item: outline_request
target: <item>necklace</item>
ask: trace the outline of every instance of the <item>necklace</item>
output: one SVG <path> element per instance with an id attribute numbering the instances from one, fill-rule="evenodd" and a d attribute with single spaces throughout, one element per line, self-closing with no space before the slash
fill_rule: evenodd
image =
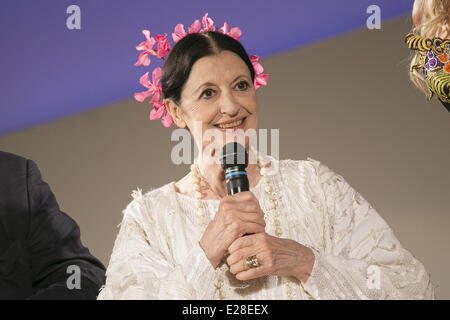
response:
<path id="1" fill-rule="evenodd" d="M 274 190 L 270 184 L 269 170 L 266 166 L 271 161 L 265 159 L 260 156 L 259 152 L 256 152 L 257 158 L 257 162 L 264 185 L 264 190 L 269 200 L 269 204 L 268 209 L 273 212 L 272 218 L 275 234 L 277 237 L 281 237 L 282 231 L 279 220 L 278 207 L 279 200 L 275 196 Z M 196 199 L 197 214 L 199 217 L 200 222 L 199 223 L 202 230 L 204 232 L 206 228 L 206 220 L 205 211 L 202 199 L 202 188 L 208 188 L 208 184 L 202 176 L 198 167 L 197 159 L 196 158 L 190 168 L 194 178 L 193 184 L 194 186 L 194 195 Z M 288 300 L 292 300 L 292 290 L 290 286 L 291 279 L 283 279 L 285 287 L 286 295 Z M 218 291 L 220 299 L 225 299 L 226 297 L 222 290 L 223 284 L 223 280 L 220 278 L 215 286 Z"/>

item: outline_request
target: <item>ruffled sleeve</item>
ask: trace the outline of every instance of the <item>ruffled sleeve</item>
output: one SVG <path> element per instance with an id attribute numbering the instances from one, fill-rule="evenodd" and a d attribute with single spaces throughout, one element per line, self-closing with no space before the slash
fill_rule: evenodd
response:
<path id="1" fill-rule="evenodd" d="M 142 196 L 135 192 L 134 199 L 123 212 L 124 216 L 114 246 L 109 265 L 106 273 L 107 277 L 105 285 L 101 290 L 97 299 L 211 299 L 214 293 L 215 270 L 198 244 L 194 245 L 181 263 L 177 263 L 173 258 L 162 231 L 164 227 L 154 211 L 163 210 L 158 215 L 163 220 L 171 203 L 162 198 L 153 199 L 149 196 Z"/>
<path id="2" fill-rule="evenodd" d="M 311 275 L 303 286 L 306 292 L 314 299 L 434 299 L 434 289 L 432 284 L 423 264 L 402 246 L 386 222 L 368 202 L 356 191 L 349 184 L 345 179 L 318 161 L 308 158 L 313 164 L 318 187 L 318 210 L 323 213 L 324 231 L 324 239 L 323 248 L 314 248 L 315 260 Z"/>

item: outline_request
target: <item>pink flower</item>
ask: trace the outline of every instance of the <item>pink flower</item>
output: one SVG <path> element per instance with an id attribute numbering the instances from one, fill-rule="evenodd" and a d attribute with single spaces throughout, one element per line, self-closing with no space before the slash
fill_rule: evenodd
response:
<path id="1" fill-rule="evenodd" d="M 164 106 L 164 113 L 162 118 L 161 121 L 164 127 L 169 127 L 171 126 L 173 122 L 173 118 L 171 116 L 168 112 L 166 106 Z"/>
<path id="2" fill-rule="evenodd" d="M 141 42 L 140 44 L 135 47 L 139 51 L 143 51 L 139 56 L 137 61 L 134 66 L 139 66 L 141 65 L 146 66 L 150 65 L 150 59 L 149 55 L 151 54 L 156 56 L 157 54 L 153 49 L 153 47 L 156 42 L 156 40 L 152 37 L 150 37 L 150 31 L 148 30 L 142 30 L 142 32 L 146 38 L 146 41 Z"/>
<path id="3" fill-rule="evenodd" d="M 175 43 L 176 43 L 180 40 L 185 36 L 187 35 L 183 24 L 179 24 L 175 26 L 174 33 L 172 33 L 172 38 Z M 194 33 L 198 33 L 201 28 L 201 23 L 199 20 L 195 20 L 188 29 L 188 34 Z"/>
<path id="4" fill-rule="evenodd" d="M 158 119 L 162 117 L 161 122 L 166 127 L 170 127 L 174 121 L 168 112 L 166 106 L 164 102 L 159 101 L 162 92 L 161 85 L 157 82 L 160 82 L 161 74 L 161 68 L 158 67 L 153 70 L 152 75 L 152 82 L 150 82 L 149 77 L 149 72 L 145 73 L 140 79 L 140 83 L 149 90 L 143 92 L 137 93 L 136 92 L 134 96 L 137 101 L 142 102 L 147 98 L 152 95 L 153 96 L 149 104 L 153 104 L 153 108 L 150 113 L 149 120 L 154 120 Z"/>
<path id="5" fill-rule="evenodd" d="M 201 32 L 212 31 L 215 31 L 214 21 L 210 18 L 208 17 L 208 13 L 206 13 L 203 17 L 202 19 L 203 29 L 199 31 Z"/>
<path id="6" fill-rule="evenodd" d="M 162 91 L 161 87 L 158 83 L 161 77 L 161 68 L 160 67 L 153 69 L 152 76 L 152 82 L 150 82 L 149 77 L 149 72 L 145 73 L 140 79 L 139 81 L 144 87 L 149 89 L 145 91 L 133 94 L 136 101 L 143 102 L 147 98 L 152 95 L 154 96 L 149 103 L 151 104 L 159 101 L 160 96 Z"/>
<path id="7" fill-rule="evenodd" d="M 240 28 L 236 27 L 232 28 L 228 33 L 228 24 L 229 23 L 225 22 L 223 27 L 219 29 L 219 33 L 220 32 L 233 38 L 238 41 L 240 41 L 240 37 L 242 34 Z"/>
<path id="8" fill-rule="evenodd" d="M 259 74 L 263 72 L 264 70 L 262 66 L 258 61 L 259 60 L 259 56 L 253 55 L 250 57 L 250 61 L 251 61 L 256 74 Z"/>
<path id="9" fill-rule="evenodd" d="M 263 75 L 259 75 L 255 76 L 254 84 L 255 90 L 259 88 L 262 85 L 266 86 L 267 84 L 268 79 L 268 75 L 266 74 L 261 74 Z"/>
<path id="10" fill-rule="evenodd" d="M 254 83 L 255 90 L 259 88 L 262 85 L 267 86 L 268 76 L 267 74 L 263 74 L 261 73 L 265 70 L 262 66 L 258 61 L 259 60 L 259 56 L 253 55 L 249 58 L 252 63 L 255 72 L 255 76 Z"/>
<path id="11" fill-rule="evenodd" d="M 174 33 L 172 33 L 172 38 L 175 43 L 176 43 L 183 38 L 186 34 L 183 24 L 177 24 L 174 30 Z"/>
<path id="12" fill-rule="evenodd" d="M 165 103 L 163 102 L 157 102 L 153 103 L 153 108 L 150 113 L 150 117 L 149 115 L 150 120 L 155 120 L 161 118 L 161 117 L 164 113 L 165 109 Z"/>
<path id="13" fill-rule="evenodd" d="M 153 104 L 153 108 L 150 113 L 150 120 L 155 120 L 161 118 L 161 123 L 162 123 L 164 127 L 169 127 L 173 124 L 173 119 L 167 110 L 167 108 L 164 102 L 157 102 Z"/>
<path id="14" fill-rule="evenodd" d="M 188 29 L 189 34 L 194 33 L 198 33 L 201 28 L 201 24 L 199 20 L 195 20 L 192 24 Z"/>
<path id="15" fill-rule="evenodd" d="M 167 34 L 163 36 L 161 35 L 156 35 L 157 51 L 157 57 L 161 59 L 165 59 L 163 58 L 167 55 L 171 48 L 169 43 L 166 37 L 167 37 Z"/>

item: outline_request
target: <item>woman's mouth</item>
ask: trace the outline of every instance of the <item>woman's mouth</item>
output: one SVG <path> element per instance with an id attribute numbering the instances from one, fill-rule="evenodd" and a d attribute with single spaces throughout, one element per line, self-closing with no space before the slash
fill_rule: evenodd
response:
<path id="1" fill-rule="evenodd" d="M 238 129 L 243 129 L 245 126 L 246 121 L 247 117 L 240 119 L 235 121 L 231 123 L 223 124 L 221 124 L 213 125 L 217 128 L 222 131 L 232 130 L 234 131 Z"/>

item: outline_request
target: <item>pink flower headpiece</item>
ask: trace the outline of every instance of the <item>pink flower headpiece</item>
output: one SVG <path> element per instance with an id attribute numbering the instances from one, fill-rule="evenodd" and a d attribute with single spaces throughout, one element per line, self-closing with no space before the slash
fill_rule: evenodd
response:
<path id="1" fill-rule="evenodd" d="M 139 82 L 148 90 L 133 94 L 136 101 L 143 102 L 147 97 L 153 96 L 149 102 L 153 107 L 150 113 L 150 120 L 155 120 L 161 118 L 162 124 L 166 127 L 170 127 L 174 121 L 168 112 L 165 103 L 160 100 L 162 92 L 162 88 L 160 83 L 161 75 L 161 67 L 153 69 L 152 76 L 152 81 L 150 81 L 148 72 L 141 76 Z M 167 39 L 167 34 L 163 35 L 156 35 L 155 38 L 150 37 L 150 30 L 142 30 L 146 40 L 137 45 L 136 49 L 141 52 L 134 66 L 149 66 L 151 61 L 150 54 L 164 61 L 165 57 L 169 54 L 171 47 Z M 188 34 L 195 33 L 200 33 L 208 31 L 215 31 L 216 28 L 212 19 L 208 17 L 208 12 L 202 17 L 202 23 L 196 19 L 188 29 Z M 255 71 L 254 86 L 256 90 L 262 85 L 267 86 L 268 74 L 261 74 L 264 70 L 261 64 L 258 62 L 259 56 L 253 55 L 249 58 Z M 223 26 L 218 31 L 231 37 L 239 41 L 242 33 L 239 27 L 235 27 L 228 30 L 228 24 L 226 21 Z M 172 40 L 176 43 L 187 35 L 183 24 L 177 24 L 172 35 Z M 153 48 L 156 43 L 156 49 Z"/>

